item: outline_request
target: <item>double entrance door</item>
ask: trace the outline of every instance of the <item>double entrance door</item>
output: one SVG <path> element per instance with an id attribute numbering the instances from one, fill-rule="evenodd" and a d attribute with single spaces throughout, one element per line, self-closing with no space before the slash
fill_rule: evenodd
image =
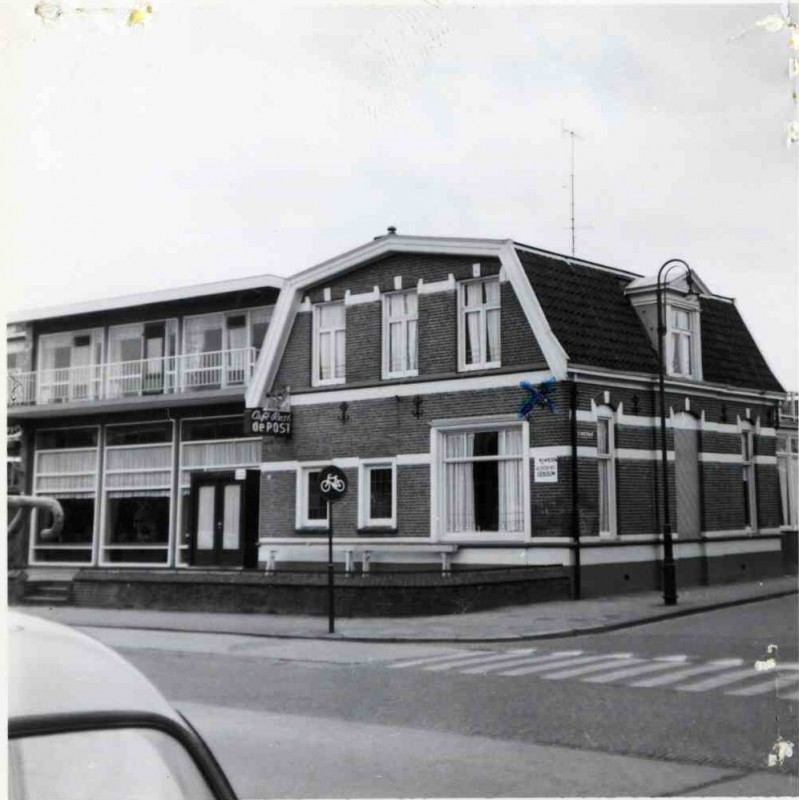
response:
<path id="1" fill-rule="evenodd" d="M 193 476 L 191 489 L 192 519 L 190 549 L 190 562 L 193 566 L 218 567 L 257 567 L 257 505 L 260 474 L 257 470 L 241 470 L 236 473 L 218 473 Z"/>

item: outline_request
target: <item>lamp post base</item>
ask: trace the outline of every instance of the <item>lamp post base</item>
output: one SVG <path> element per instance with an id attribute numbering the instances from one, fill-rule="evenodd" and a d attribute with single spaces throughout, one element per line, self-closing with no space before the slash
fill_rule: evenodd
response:
<path id="1" fill-rule="evenodd" d="M 677 604 L 676 577 L 676 570 L 673 560 L 671 563 L 665 562 L 662 568 L 662 580 L 664 604 L 667 606 L 673 606 Z"/>

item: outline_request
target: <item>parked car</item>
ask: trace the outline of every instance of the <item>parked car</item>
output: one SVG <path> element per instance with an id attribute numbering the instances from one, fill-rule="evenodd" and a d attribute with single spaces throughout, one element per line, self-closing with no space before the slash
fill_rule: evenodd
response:
<path id="1" fill-rule="evenodd" d="M 11 800 L 234 800 L 237 796 L 212 753 L 191 725 L 139 671 L 111 649 L 69 627 L 12 611 L 8 614 L 9 634 L 9 793 Z"/>

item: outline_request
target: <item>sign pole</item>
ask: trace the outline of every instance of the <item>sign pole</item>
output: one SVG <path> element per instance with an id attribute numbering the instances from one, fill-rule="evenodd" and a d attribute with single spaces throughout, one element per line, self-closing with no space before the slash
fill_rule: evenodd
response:
<path id="1" fill-rule="evenodd" d="M 333 503 L 328 501 L 327 506 L 329 522 L 328 535 L 328 610 L 329 634 L 335 633 L 334 583 L 333 538 Z"/>

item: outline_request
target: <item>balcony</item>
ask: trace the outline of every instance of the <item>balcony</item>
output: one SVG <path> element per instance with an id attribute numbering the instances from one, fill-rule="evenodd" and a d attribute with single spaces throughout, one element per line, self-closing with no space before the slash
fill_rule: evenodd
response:
<path id="1" fill-rule="evenodd" d="M 780 403 L 779 416 L 781 421 L 791 421 L 795 422 L 799 421 L 799 393 L 795 392 L 788 392 L 787 398 Z"/>
<path id="2" fill-rule="evenodd" d="M 30 372 L 8 372 L 7 377 L 7 405 L 12 407 L 57 404 L 181 394 L 227 389 L 244 388 L 252 374 L 256 358 L 255 347 L 94 365 L 81 365 Z"/>

